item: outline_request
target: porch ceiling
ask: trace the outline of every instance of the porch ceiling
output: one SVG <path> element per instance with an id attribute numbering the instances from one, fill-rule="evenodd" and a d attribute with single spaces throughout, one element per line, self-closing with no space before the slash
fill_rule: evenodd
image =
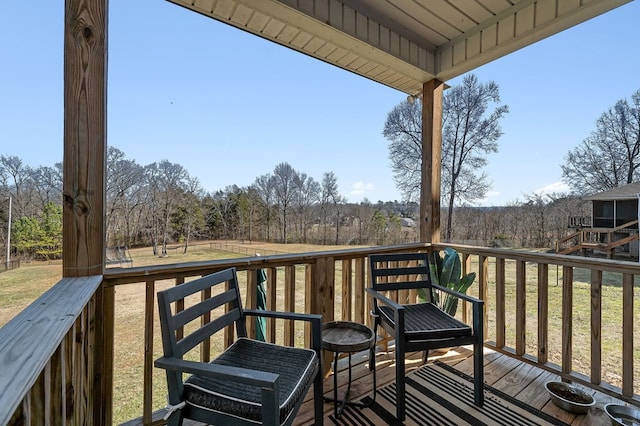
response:
<path id="1" fill-rule="evenodd" d="M 421 93 L 423 83 L 435 78 L 446 81 L 535 42 L 629 2 L 631 0 L 166 0 L 368 78 L 406 93 L 414 95 Z"/>

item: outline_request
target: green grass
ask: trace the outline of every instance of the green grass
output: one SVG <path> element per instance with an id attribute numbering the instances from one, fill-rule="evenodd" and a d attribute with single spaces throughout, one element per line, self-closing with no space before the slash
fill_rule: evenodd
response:
<path id="1" fill-rule="evenodd" d="M 50 262 L 22 262 L 20 268 L 0 273 L 0 326 L 2 326 L 60 280 L 62 273 L 61 261 L 49 263 Z"/>
<path id="2" fill-rule="evenodd" d="M 116 293 L 114 400 L 114 423 L 120 423 L 142 415 L 144 332 L 144 283 L 117 286 Z M 59 280 L 61 276 L 61 263 L 23 263 L 19 269 L 0 273 L 0 325 L 4 324 Z M 621 274 L 604 273 L 602 292 L 602 337 L 603 381 L 620 386 L 622 374 L 622 301 Z M 252 255 L 256 252 L 266 255 L 285 252 L 304 252 L 338 249 L 334 246 L 279 245 L 267 244 L 236 244 L 233 249 L 237 253 L 223 252 L 210 249 L 208 244 L 191 247 L 187 254 L 171 250 L 168 257 L 158 258 L 148 249 L 131 250 L 135 266 L 177 263 Z M 574 272 L 573 299 L 573 370 L 589 375 L 591 339 L 590 334 L 590 271 L 577 268 Z M 561 364 L 562 267 L 549 266 L 549 362 Z M 526 264 L 526 352 L 534 357 L 537 353 L 537 265 Z M 506 261 L 506 342 L 508 347 L 515 347 L 515 261 Z M 488 340 L 495 340 L 495 259 L 489 259 L 489 293 L 486 301 L 489 312 Z M 162 371 L 154 369 L 153 407 L 157 409 L 165 406 L 165 379 Z M 297 267 L 296 272 L 296 306 L 304 305 L 304 267 Z M 156 318 L 154 330 L 154 358 L 161 356 L 160 329 Z M 336 265 L 336 307 L 341 304 L 341 266 L 339 261 Z M 636 283 L 634 293 L 634 318 L 640 318 L 640 290 Z M 634 350 L 634 371 L 640 371 L 640 345 L 636 344 Z M 640 342 L 640 323 L 634 325 L 634 342 Z M 156 283 L 156 291 L 173 284 L 172 280 Z M 277 290 L 280 294 L 285 273 L 279 271 Z M 296 327 L 297 340 L 302 340 L 304 331 Z M 640 374 L 636 374 L 635 390 L 640 389 Z M 468 292 L 477 295 L 477 280 Z M 239 272 L 240 282 L 245 282 L 247 273 Z M 213 352 L 222 347 L 221 341 L 213 344 Z M 477 271 L 477 258 L 473 257 L 472 270 Z M 275 309 L 284 310 L 279 293 L 279 305 Z M 336 317 L 340 320 L 340 311 L 336 308 Z"/>

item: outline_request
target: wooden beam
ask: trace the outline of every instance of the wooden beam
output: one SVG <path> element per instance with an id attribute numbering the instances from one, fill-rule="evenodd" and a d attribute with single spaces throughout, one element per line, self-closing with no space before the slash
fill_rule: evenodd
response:
<path id="1" fill-rule="evenodd" d="M 63 173 L 63 277 L 101 275 L 104 267 L 105 217 L 106 112 L 107 22 L 108 0 L 65 0 L 64 54 L 64 142 Z"/>
<path id="2" fill-rule="evenodd" d="M 442 104 L 444 83 L 435 79 L 423 84 L 422 135 L 422 155 L 420 207 L 420 242 L 440 243 L 440 215 L 441 171 L 442 127 Z"/>

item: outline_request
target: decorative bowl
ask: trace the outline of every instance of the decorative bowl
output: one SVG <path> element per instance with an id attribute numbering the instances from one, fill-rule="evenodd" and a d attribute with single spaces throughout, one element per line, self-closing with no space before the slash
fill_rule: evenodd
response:
<path id="1" fill-rule="evenodd" d="M 609 403 L 605 405 L 604 410 L 610 418 L 612 426 L 636 426 L 640 425 L 640 410 L 635 407 Z"/>
<path id="2" fill-rule="evenodd" d="M 554 381 L 545 383 L 545 389 L 549 392 L 552 402 L 564 410 L 577 414 L 584 414 L 588 412 L 591 407 L 595 405 L 595 400 L 592 396 L 576 387 L 563 382 Z"/>

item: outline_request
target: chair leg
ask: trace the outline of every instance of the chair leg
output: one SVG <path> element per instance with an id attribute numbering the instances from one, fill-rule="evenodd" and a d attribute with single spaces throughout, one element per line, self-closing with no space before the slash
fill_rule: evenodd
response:
<path id="1" fill-rule="evenodd" d="M 483 353 L 483 342 L 475 342 L 474 347 L 474 404 L 479 407 L 482 407 L 484 403 L 484 382 L 483 378 L 484 374 Z"/>
<path id="2" fill-rule="evenodd" d="M 423 350 L 423 357 L 422 362 L 426 364 L 427 363 L 429 354 L 429 350 L 425 350 L 424 352 Z"/>
<path id="3" fill-rule="evenodd" d="M 167 422 L 167 426 L 182 426 L 183 424 L 183 418 L 180 412 L 178 412 L 180 411 L 172 413 L 172 415 L 168 418 Z"/>
<path id="4" fill-rule="evenodd" d="M 404 357 L 405 355 L 403 350 L 398 351 L 398 348 L 396 348 L 396 392 L 397 414 L 397 420 L 401 422 L 405 420 L 405 361 Z"/>
<path id="5" fill-rule="evenodd" d="M 315 425 L 319 426 L 323 426 L 324 413 L 323 412 L 323 377 L 322 372 L 323 371 L 319 370 L 316 375 L 314 382 L 314 409 Z"/>

